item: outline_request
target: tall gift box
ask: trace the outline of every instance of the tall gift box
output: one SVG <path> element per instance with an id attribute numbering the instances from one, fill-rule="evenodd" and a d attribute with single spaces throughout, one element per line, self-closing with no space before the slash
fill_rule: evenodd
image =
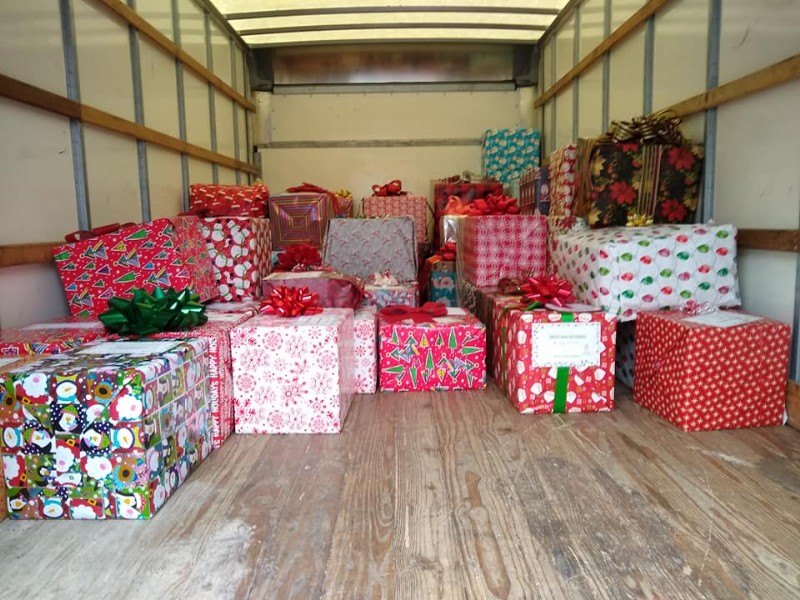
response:
<path id="1" fill-rule="evenodd" d="M 325 308 L 322 313 L 288 318 L 261 314 L 234 328 L 231 333 L 235 406 L 235 432 L 240 433 L 337 433 L 341 431 L 350 405 L 354 388 L 353 374 L 354 330 L 352 309 Z"/>
<path id="2" fill-rule="evenodd" d="M 573 214 L 573 204 L 575 199 L 577 179 L 576 171 L 577 153 L 577 148 L 573 143 L 564 147 L 557 149 L 551 153 L 549 162 L 550 184 L 550 205 L 549 216 L 569 216 Z"/>
<path id="3" fill-rule="evenodd" d="M 490 129 L 485 132 L 482 142 L 482 171 L 484 176 L 491 177 L 505 184 L 510 184 L 521 177 L 524 170 L 529 167 L 537 167 L 539 163 L 539 131 L 534 129 L 519 128 L 515 129 Z"/>
<path id="4" fill-rule="evenodd" d="M 373 306 L 357 309 L 354 314 L 354 394 L 368 394 L 375 393 L 377 386 L 377 309 Z"/>
<path id="5" fill-rule="evenodd" d="M 625 227 L 564 233 L 556 237 L 551 256 L 558 276 L 572 282 L 577 300 L 613 313 L 622 321 L 634 320 L 638 311 L 680 307 L 687 299 L 720 307 L 734 307 L 740 304 L 736 258 L 736 229 L 730 225 L 699 225 L 664 225 L 648 227 Z"/>
<path id="6" fill-rule="evenodd" d="M 390 318 L 382 313 L 379 318 L 379 383 L 381 391 L 460 390 L 484 388 L 486 383 L 486 339 L 485 326 L 473 315 L 459 308 L 446 308 L 446 316 L 432 317 L 427 323 L 412 319 Z"/>
<path id="7" fill-rule="evenodd" d="M 56 354 L 76 348 L 94 340 L 103 339 L 108 336 L 104 326 L 99 320 L 69 317 L 61 319 L 33 324 L 19 328 L 11 328 L 0 330 L 0 357 L 25 355 Z"/>
<path id="8" fill-rule="evenodd" d="M 446 209 L 448 203 L 452 197 L 457 198 L 461 204 L 470 204 L 476 200 L 484 198 L 491 194 L 502 195 L 504 190 L 503 184 L 499 182 L 490 180 L 476 181 L 466 181 L 462 180 L 456 181 L 439 180 L 433 183 L 433 199 L 435 220 L 434 225 L 434 246 L 438 247 L 449 241 L 455 241 L 455 237 L 448 239 L 441 237 L 441 219 L 447 214 Z"/>
<path id="9" fill-rule="evenodd" d="M 89 344 L 83 348 L 14 365 L 0 375 L 0 426 L 3 430 L 2 453 L 11 518 L 26 519 L 150 519 L 211 450 L 211 421 L 207 399 L 208 344 L 204 339 L 107 341 Z"/>
<path id="10" fill-rule="evenodd" d="M 331 195 L 324 193 L 305 193 L 272 195 L 269 200 L 269 214 L 272 231 L 272 244 L 275 250 L 283 250 L 289 245 L 306 244 L 319 248 L 323 246 L 329 222 L 333 215 L 333 209 Z"/>
<path id="11" fill-rule="evenodd" d="M 412 217 L 415 223 L 416 239 L 419 244 L 430 242 L 429 229 L 429 220 L 430 210 L 426 196 L 407 194 L 392 196 L 372 196 L 364 197 L 362 201 L 362 212 L 365 217 L 384 217 L 407 216 Z"/>
<path id="12" fill-rule="evenodd" d="M 518 277 L 522 275 L 540 276 L 544 274 L 546 269 L 547 219 L 542 216 L 503 215 L 495 216 L 467 217 L 462 221 L 458 231 L 457 276 L 479 287 L 496 286 L 502 277 Z"/>

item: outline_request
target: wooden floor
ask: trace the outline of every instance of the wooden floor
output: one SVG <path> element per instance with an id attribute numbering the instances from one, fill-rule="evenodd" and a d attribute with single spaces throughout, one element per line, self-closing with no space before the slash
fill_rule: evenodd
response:
<path id="1" fill-rule="evenodd" d="M 686 434 L 634 405 L 623 387 L 617 411 L 605 415 L 521 416 L 493 386 L 482 392 L 392 394 L 358 397 L 348 417 L 344 434 L 333 436 L 235 436 L 206 461 L 151 522 L 3 522 L 0 526 L 0 598 L 228 599 L 391 598 L 403 599 L 450 598 L 654 598 L 789 599 L 800 595 L 800 432 L 789 428 Z"/>

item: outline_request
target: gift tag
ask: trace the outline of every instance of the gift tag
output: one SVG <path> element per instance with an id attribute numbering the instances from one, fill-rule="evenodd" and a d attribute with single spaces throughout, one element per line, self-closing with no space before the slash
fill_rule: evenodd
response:
<path id="1" fill-rule="evenodd" d="M 144 356 L 161 354 L 173 349 L 180 344 L 180 342 L 168 341 L 110 341 L 84 347 L 76 353 L 81 354 L 102 355 L 106 354 L 117 355 Z"/>
<path id="2" fill-rule="evenodd" d="M 601 323 L 596 321 L 585 323 L 566 322 L 554 323 L 533 323 L 531 339 L 532 348 L 531 363 L 532 367 L 558 367 L 563 366 L 583 368 L 600 365 L 600 359 L 603 346 L 601 342 Z"/>
<path id="3" fill-rule="evenodd" d="M 721 311 L 715 312 L 683 319 L 686 322 L 716 327 L 727 328 L 751 323 L 764 319 L 764 317 L 733 312 Z"/>

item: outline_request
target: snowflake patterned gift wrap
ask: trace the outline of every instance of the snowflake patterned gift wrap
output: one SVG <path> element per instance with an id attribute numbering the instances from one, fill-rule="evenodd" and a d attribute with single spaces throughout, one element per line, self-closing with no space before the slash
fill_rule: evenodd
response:
<path id="1" fill-rule="evenodd" d="M 545 274 L 547 251 L 547 218 L 542 216 L 518 215 L 466 217 L 458 228 L 458 249 L 456 261 L 458 278 L 480 287 L 496 286 L 501 278 L 525 275 L 537 276 Z"/>
<path id="2" fill-rule="evenodd" d="M 103 324 L 99 320 L 73 317 L 68 317 L 61 319 L 33 324 L 20 328 L 11 328 L 0 330 L 0 357 L 23 355 L 56 354 L 77 348 L 89 342 L 101 339 L 105 339 L 108 335 Z"/>
<path id="3" fill-rule="evenodd" d="M 289 318 L 262 314 L 233 329 L 231 333 L 235 406 L 235 429 L 237 433 L 337 433 L 341 431 L 351 402 L 353 391 L 354 318 L 352 309 L 325 308 L 322 313 Z"/>
<path id="4" fill-rule="evenodd" d="M 242 300 L 244 301 L 232 302 L 212 302 L 205 305 L 207 313 L 216 312 L 245 314 L 249 316 L 254 316 L 259 312 L 260 302 L 253 300 Z"/>
<path id="5" fill-rule="evenodd" d="M 490 129 L 485 132 L 482 142 L 482 169 L 484 176 L 493 178 L 507 184 L 519 179 L 526 168 L 539 166 L 539 130 L 520 128 L 518 129 Z"/>
<path id="6" fill-rule="evenodd" d="M 379 383 L 381 391 L 459 390 L 484 388 L 486 383 L 486 328 L 475 316 L 460 308 L 447 308 L 447 316 L 435 317 L 433 322 L 420 323 L 409 321 L 391 322 L 384 317 L 379 316 Z"/>
<path id="7" fill-rule="evenodd" d="M 723 310 L 692 316 L 682 311 L 641 312 L 637 318 L 634 391 L 634 401 L 686 431 L 714 430 L 781 425 L 785 408 L 789 357 L 790 327 L 784 323 L 736 311 Z"/>
<path id="8" fill-rule="evenodd" d="M 211 449 L 211 419 L 207 399 L 208 344 L 204 339 L 167 340 L 102 341 L 62 354 L 34 359 L 0 373 L 0 427 L 2 431 L 2 454 L 11 518 L 26 519 L 150 519 Z"/>
<path id="9" fill-rule="evenodd" d="M 614 406 L 616 321 L 613 316 L 603 312 L 563 312 L 552 310 L 523 310 L 505 304 L 497 310 L 493 334 L 495 355 L 499 357 L 495 373 L 499 374 L 498 385 L 516 408 L 522 413 L 610 412 Z"/>
<path id="10" fill-rule="evenodd" d="M 362 210 L 364 217 L 383 217 L 408 216 L 414 219 L 417 243 L 422 244 L 430 241 L 429 234 L 429 223 L 431 211 L 428 205 L 426 196 L 406 194 L 394 196 L 370 196 L 362 198 Z"/>
<path id="11" fill-rule="evenodd" d="M 365 307 L 355 311 L 354 316 L 354 392 L 358 394 L 368 394 L 375 393 L 377 386 L 377 307 Z"/>
<path id="12" fill-rule="evenodd" d="M 736 258 L 736 229 L 730 225 L 661 225 L 649 227 L 621 228 L 566 233 L 558 236 L 552 258 L 558 276 L 572 282 L 578 301 L 597 306 L 618 316 L 621 321 L 634 320 L 638 311 L 679 307 L 688 300 L 711 304 L 718 307 L 740 306 Z"/>
<path id="13" fill-rule="evenodd" d="M 269 213 L 272 232 L 272 244 L 276 250 L 283 250 L 290 245 L 305 244 L 319 248 L 323 246 L 329 222 L 333 214 L 332 197 L 325 193 L 297 193 L 276 195 L 269 198 Z"/>

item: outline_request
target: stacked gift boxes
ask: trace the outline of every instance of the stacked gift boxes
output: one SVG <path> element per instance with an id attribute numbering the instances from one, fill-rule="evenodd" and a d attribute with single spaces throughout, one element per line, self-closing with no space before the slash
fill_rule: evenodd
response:
<path id="1" fill-rule="evenodd" d="M 458 304 L 457 300 L 456 283 L 456 268 L 454 260 L 440 260 L 432 263 L 430 267 L 430 279 L 427 283 L 428 287 L 428 297 L 430 301 L 440 302 L 446 306 L 454 307 Z"/>
<path id="2" fill-rule="evenodd" d="M 539 166 L 539 133 L 536 129 L 519 129 L 490 129 L 485 132 L 482 143 L 482 170 L 484 176 L 490 177 L 510 186 L 519 185 L 519 179 L 526 168 Z"/>
<path id="3" fill-rule="evenodd" d="M 287 246 L 303 244 L 322 249 L 328 229 L 329 222 L 333 215 L 332 195 L 327 193 L 305 192 L 304 193 L 282 194 L 271 196 L 269 200 L 269 214 L 272 233 L 272 245 L 277 250 L 284 250 Z"/>
<path id="4" fill-rule="evenodd" d="M 362 210 L 364 217 L 410 217 L 414 220 L 415 226 L 417 244 L 425 244 L 431 241 L 429 220 L 431 211 L 428 204 L 426 196 L 407 194 L 390 196 L 372 196 L 364 197 L 362 201 Z"/>
<path id="5" fill-rule="evenodd" d="M 460 206 L 467 206 L 477 200 L 482 199 L 491 194 L 498 195 L 503 194 L 503 184 L 499 182 L 490 180 L 478 181 L 480 182 L 462 181 L 451 182 L 447 181 L 435 181 L 433 187 L 434 213 L 434 244 L 437 248 L 450 241 L 455 241 L 454 230 L 451 237 L 442 233 L 445 232 L 443 220 L 449 213 L 448 205 L 455 203 Z"/>

